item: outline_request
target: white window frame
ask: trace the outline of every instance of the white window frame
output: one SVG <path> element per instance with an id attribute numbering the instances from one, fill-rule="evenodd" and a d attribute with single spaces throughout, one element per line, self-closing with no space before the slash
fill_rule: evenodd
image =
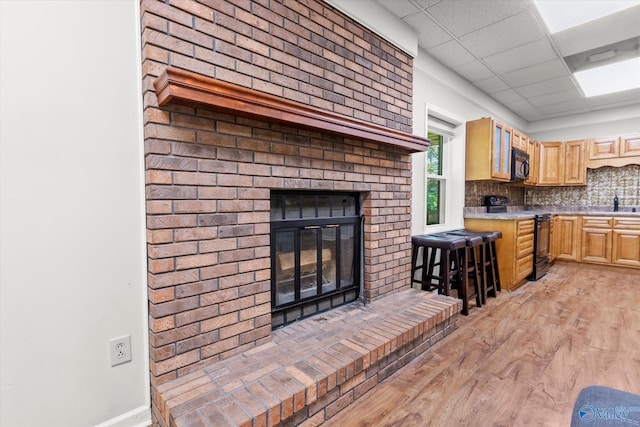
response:
<path id="1" fill-rule="evenodd" d="M 427 228 L 440 226 L 446 223 L 446 206 L 447 192 L 448 188 L 447 183 L 449 175 L 449 159 L 450 155 L 449 144 L 450 136 L 441 132 L 435 130 L 432 128 L 428 130 L 427 135 L 430 133 L 440 135 L 442 138 L 442 144 L 441 148 L 442 156 L 442 170 L 441 175 L 429 174 L 428 169 L 428 155 L 425 156 L 425 207 L 424 224 Z M 428 218 L 428 210 L 426 209 L 427 199 L 428 180 L 435 180 L 441 183 L 440 187 L 439 214 L 440 223 L 434 224 L 427 224 Z"/>
<path id="2" fill-rule="evenodd" d="M 431 105 L 425 103 L 424 120 L 424 137 L 430 132 L 449 137 L 443 145 L 443 178 L 445 183 L 442 196 L 441 215 L 441 223 L 427 226 L 426 191 L 427 180 L 426 165 L 427 159 L 426 152 L 415 154 L 413 164 L 413 176 L 414 182 L 413 189 L 412 216 L 412 234 L 434 233 L 464 227 L 463 215 L 465 186 L 464 168 L 465 158 L 464 150 L 465 130 L 465 120 L 458 116 Z"/>

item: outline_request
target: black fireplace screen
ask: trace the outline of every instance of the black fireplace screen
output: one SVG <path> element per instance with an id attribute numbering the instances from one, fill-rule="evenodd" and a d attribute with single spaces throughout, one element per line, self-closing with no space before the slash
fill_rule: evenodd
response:
<path id="1" fill-rule="evenodd" d="M 277 327 L 358 299 L 360 277 L 360 227 L 361 221 L 359 195 L 354 193 L 286 192 L 273 191 L 271 195 L 271 283 L 272 327 Z"/>

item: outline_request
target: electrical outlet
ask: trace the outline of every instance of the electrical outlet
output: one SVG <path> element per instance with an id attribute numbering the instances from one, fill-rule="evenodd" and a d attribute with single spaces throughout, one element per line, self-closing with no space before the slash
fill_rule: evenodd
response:
<path id="1" fill-rule="evenodd" d="M 131 349 L 131 345 L 130 334 L 122 337 L 111 339 L 109 342 L 110 358 L 111 366 L 113 367 L 132 360 Z"/>

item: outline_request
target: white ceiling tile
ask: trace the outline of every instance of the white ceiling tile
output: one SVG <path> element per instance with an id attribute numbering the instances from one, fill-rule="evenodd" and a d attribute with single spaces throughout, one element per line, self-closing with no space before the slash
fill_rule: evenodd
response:
<path id="1" fill-rule="evenodd" d="M 471 82 L 475 82 L 480 80 L 484 80 L 494 76 L 494 73 L 490 70 L 482 63 L 479 61 L 474 61 L 467 64 L 459 65 L 461 66 L 456 67 L 455 71 L 462 76 Z"/>
<path id="2" fill-rule="evenodd" d="M 524 97 L 533 97 L 556 92 L 569 90 L 577 88 L 574 82 L 569 76 L 564 76 L 559 78 L 555 78 L 532 84 L 523 86 L 517 88 L 517 92 Z"/>
<path id="3" fill-rule="evenodd" d="M 504 104 L 511 103 L 518 101 L 524 101 L 523 97 L 514 90 L 512 89 L 508 89 L 503 91 L 493 93 L 492 96 L 495 99 Z"/>
<path id="4" fill-rule="evenodd" d="M 424 49 L 428 49 L 444 43 L 453 39 L 450 35 L 427 16 L 421 12 L 404 18 L 404 21 L 411 25 L 418 34 L 419 46 Z"/>
<path id="5" fill-rule="evenodd" d="M 556 58 L 550 61 L 534 65 L 503 74 L 503 78 L 513 87 L 519 87 L 543 81 L 548 79 L 557 78 L 570 75 L 566 67 L 562 61 Z"/>
<path id="6" fill-rule="evenodd" d="M 412 2 L 413 2 L 424 9 L 426 9 L 431 6 L 443 0 L 412 0 Z M 390 0 L 393 1 L 398 1 L 396 0 Z"/>
<path id="7" fill-rule="evenodd" d="M 531 104 L 536 107 L 540 107 L 575 101 L 579 100 L 585 103 L 581 94 L 577 89 L 572 89 L 574 90 L 569 90 L 558 92 L 528 98 Z"/>
<path id="8" fill-rule="evenodd" d="M 426 32 L 418 34 L 418 43 L 421 48 L 425 49 L 429 49 L 452 40 L 450 36 L 446 32 L 442 31 L 438 31 L 440 28 L 435 28 L 431 28 L 426 30 Z"/>
<path id="9" fill-rule="evenodd" d="M 410 2 L 406 1 L 388 0 L 378 0 L 379 3 L 383 5 L 383 7 L 395 14 L 397 16 L 401 18 L 414 14 L 420 10 Z"/>
<path id="10" fill-rule="evenodd" d="M 468 34 L 464 36 L 460 37 L 460 42 L 472 51 L 478 57 L 483 58 L 524 45 L 546 38 L 543 30 L 533 18 L 532 13 L 525 9 L 525 11 Z M 487 40 L 493 41 L 487 44 Z"/>
<path id="11" fill-rule="evenodd" d="M 504 102 L 503 104 L 514 111 L 517 111 L 531 109 L 535 109 L 527 100 L 520 98 L 522 99 L 512 101 L 510 102 Z"/>
<path id="12" fill-rule="evenodd" d="M 507 51 L 496 54 L 485 59 L 486 64 L 493 70 L 499 73 L 505 73 L 556 59 L 557 55 L 546 38 Z"/>
<path id="13" fill-rule="evenodd" d="M 432 16 L 448 28 L 456 36 L 460 36 L 487 26 L 516 14 L 528 8 L 528 2 L 524 0 L 480 0 L 444 0 L 426 9 Z"/>
<path id="14" fill-rule="evenodd" d="M 509 88 L 502 80 L 495 76 L 493 77 L 473 83 L 485 92 L 491 94 L 509 89 Z"/>
<path id="15" fill-rule="evenodd" d="M 548 117 L 558 117 L 568 115 L 590 112 L 590 109 L 584 100 L 576 100 L 572 101 L 540 107 L 537 108 L 540 112 Z"/>
<path id="16" fill-rule="evenodd" d="M 547 117 L 545 116 L 535 109 L 531 108 L 529 109 L 517 110 L 513 110 L 516 114 L 525 120 L 525 121 L 530 122 L 537 120 L 541 120 Z"/>
<path id="17" fill-rule="evenodd" d="M 432 48 L 426 50 L 429 53 L 445 65 L 453 69 L 458 66 L 474 61 L 475 59 L 468 51 L 455 40 L 451 40 L 451 41 L 444 43 Z"/>

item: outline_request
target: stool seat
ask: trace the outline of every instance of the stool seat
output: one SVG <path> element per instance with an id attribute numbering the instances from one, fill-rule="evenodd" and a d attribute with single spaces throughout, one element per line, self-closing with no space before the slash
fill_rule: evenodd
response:
<path id="1" fill-rule="evenodd" d="M 459 249 L 465 247 L 466 243 L 465 239 L 461 237 L 455 236 L 448 236 L 432 234 L 427 234 L 421 235 L 412 236 L 412 242 L 414 245 L 453 250 Z"/>

